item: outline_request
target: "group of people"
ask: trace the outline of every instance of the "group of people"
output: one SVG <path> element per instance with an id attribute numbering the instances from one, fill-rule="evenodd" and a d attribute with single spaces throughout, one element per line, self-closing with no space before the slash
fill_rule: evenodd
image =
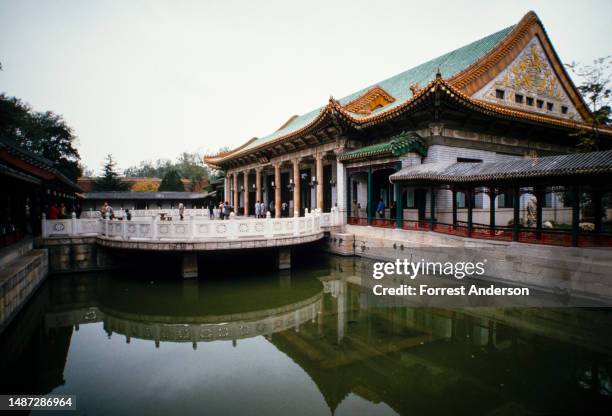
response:
<path id="1" fill-rule="evenodd" d="M 225 201 L 220 203 L 218 209 L 219 207 L 219 216 L 221 220 L 230 218 L 230 215 L 234 208 L 230 205 L 228 201 Z M 213 219 L 214 215 L 214 214 L 213 210 L 212 210 L 209 205 L 209 210 L 210 218 Z"/>
<path id="2" fill-rule="evenodd" d="M 381 198 L 378 202 L 376 206 L 376 211 L 375 209 L 376 214 L 380 219 L 385 218 L 385 215 L 387 207 L 385 204 L 383 199 Z M 360 214 L 361 206 L 357 201 L 352 201 L 351 212 L 358 216 Z M 394 215 L 396 208 L 395 202 L 393 200 L 389 207 L 390 215 Z M 366 207 L 366 213 L 367 211 L 367 205 Z"/>
<path id="3" fill-rule="evenodd" d="M 115 217 L 114 209 L 112 207 L 106 200 L 100 210 L 101 217 L 103 218 L 114 219 Z M 123 219 L 130 220 L 131 220 L 132 216 L 130 210 L 126 208 L 123 215 Z"/>
<path id="4" fill-rule="evenodd" d="M 70 218 L 70 214 L 66 208 L 65 203 L 52 203 L 48 210 L 47 218 L 52 220 L 57 219 L 63 219 Z M 270 212 L 271 216 L 274 217 L 275 211 L 275 206 L 274 201 L 270 201 L 268 209 L 263 201 L 255 201 L 254 212 L 256 218 L 266 218 L 267 212 Z M 232 212 L 234 212 L 234 207 L 227 201 L 221 201 L 218 206 L 218 214 L 220 219 L 229 219 Z M 102 218 L 114 219 L 116 215 L 113 208 L 106 200 L 100 209 L 100 214 Z M 289 217 L 289 205 L 284 201 L 281 205 L 281 217 Z M 209 216 L 212 220 L 215 215 L 215 203 L 211 201 L 208 205 Z M 179 203 L 178 208 L 180 219 L 183 220 L 185 207 L 183 203 Z M 126 208 L 123 218 L 130 220 L 132 216 L 130 210 Z M 78 219 L 80 216 L 80 206 L 75 210 Z"/>
<path id="5" fill-rule="evenodd" d="M 256 201 L 255 204 L 255 217 L 258 218 L 265 218 L 266 216 L 266 207 L 264 202 L 260 201 Z"/>
<path id="6" fill-rule="evenodd" d="M 80 205 L 77 203 L 72 206 L 72 210 L 68 210 L 64 202 L 62 202 L 58 205 L 55 201 L 48 207 L 47 214 L 47 219 L 53 220 L 62 219 L 67 219 L 71 218 L 71 212 L 75 212 L 77 218 L 80 218 L 81 210 Z"/>

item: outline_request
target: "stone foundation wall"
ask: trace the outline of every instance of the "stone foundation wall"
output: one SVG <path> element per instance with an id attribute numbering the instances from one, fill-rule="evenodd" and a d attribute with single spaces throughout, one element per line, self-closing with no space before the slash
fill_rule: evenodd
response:
<path id="1" fill-rule="evenodd" d="M 48 255 L 46 250 L 32 249 L 32 242 L 8 248 L 11 252 L 16 251 L 19 255 L 15 259 L 11 253 L 3 257 L 0 263 L 2 266 L 0 269 L 0 333 L 4 330 L 46 277 L 48 273 Z"/>
<path id="2" fill-rule="evenodd" d="M 475 253 L 487 259 L 485 279 L 532 287 L 555 293 L 563 292 L 569 295 L 601 300 L 607 302 L 612 301 L 612 250 L 603 248 L 562 247 L 509 242 L 470 239 L 429 232 L 346 225 L 345 233 L 330 233 L 327 244 L 327 250 L 333 253 L 344 254 L 336 242 L 354 239 L 354 255 L 388 261 L 398 258 L 410 257 L 430 261 L 469 261 L 473 259 L 461 257 Z"/>
<path id="3" fill-rule="evenodd" d="M 102 270 L 112 268 L 117 266 L 113 256 L 109 253 L 107 249 L 97 244 L 96 237 L 86 237 L 82 238 L 61 238 L 47 239 L 43 240 L 42 244 L 49 252 L 49 273 L 59 273 L 89 271 Z"/>
<path id="4" fill-rule="evenodd" d="M 350 256 L 355 255 L 355 235 L 350 233 L 335 232 L 331 231 L 325 238 L 323 246 L 323 250 L 330 253 L 335 254 L 346 256 Z"/>

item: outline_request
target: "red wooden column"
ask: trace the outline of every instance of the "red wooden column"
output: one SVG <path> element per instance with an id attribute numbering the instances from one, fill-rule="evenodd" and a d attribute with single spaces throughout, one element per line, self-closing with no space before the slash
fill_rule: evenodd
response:
<path id="1" fill-rule="evenodd" d="M 245 170 L 243 174 L 244 192 L 243 202 L 244 206 L 244 215 L 245 217 L 249 215 L 249 190 L 248 181 L 249 171 Z"/>
<path id="2" fill-rule="evenodd" d="M 275 178 L 274 188 L 275 190 L 275 217 L 280 218 L 282 213 L 281 212 L 281 203 L 282 205 L 281 198 L 281 167 L 280 163 L 274 164 Z"/>

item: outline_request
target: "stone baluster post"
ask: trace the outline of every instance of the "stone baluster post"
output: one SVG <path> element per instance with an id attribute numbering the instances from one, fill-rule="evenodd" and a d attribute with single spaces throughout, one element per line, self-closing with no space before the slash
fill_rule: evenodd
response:
<path id="1" fill-rule="evenodd" d="M 124 212 L 124 214 L 123 218 L 121 222 L 122 228 L 122 238 L 123 240 L 127 240 L 127 227 L 128 223 L 127 221 L 127 217 Z"/>
<path id="2" fill-rule="evenodd" d="M 104 217 L 104 232 L 105 236 L 108 236 L 108 228 L 109 216 L 108 212 L 105 212 Z"/>
<path id="3" fill-rule="evenodd" d="M 73 236 L 77 235 L 77 222 L 76 213 L 74 212 L 72 212 L 71 217 L 71 235 Z"/>
<path id="4" fill-rule="evenodd" d="M 42 233 L 42 237 L 45 238 L 48 236 L 47 224 L 46 213 L 43 212 L 41 221 L 42 221 L 41 227 Z"/>
<path id="5" fill-rule="evenodd" d="M 189 214 L 189 238 L 190 240 L 194 240 L 195 238 L 195 215 L 196 214 L 193 213 Z"/>
<path id="6" fill-rule="evenodd" d="M 156 240 L 157 238 L 157 219 L 158 219 L 157 215 L 153 215 L 151 219 L 151 236 L 153 240 Z"/>

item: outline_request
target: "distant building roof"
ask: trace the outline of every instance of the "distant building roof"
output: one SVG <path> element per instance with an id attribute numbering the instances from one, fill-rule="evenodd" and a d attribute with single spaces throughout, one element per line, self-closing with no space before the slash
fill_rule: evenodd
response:
<path id="1" fill-rule="evenodd" d="M 84 199 L 87 200 L 194 200 L 203 199 L 208 197 L 211 195 L 205 193 L 191 192 L 144 192 L 122 191 L 116 191 L 114 192 L 88 192 L 84 194 Z"/>

